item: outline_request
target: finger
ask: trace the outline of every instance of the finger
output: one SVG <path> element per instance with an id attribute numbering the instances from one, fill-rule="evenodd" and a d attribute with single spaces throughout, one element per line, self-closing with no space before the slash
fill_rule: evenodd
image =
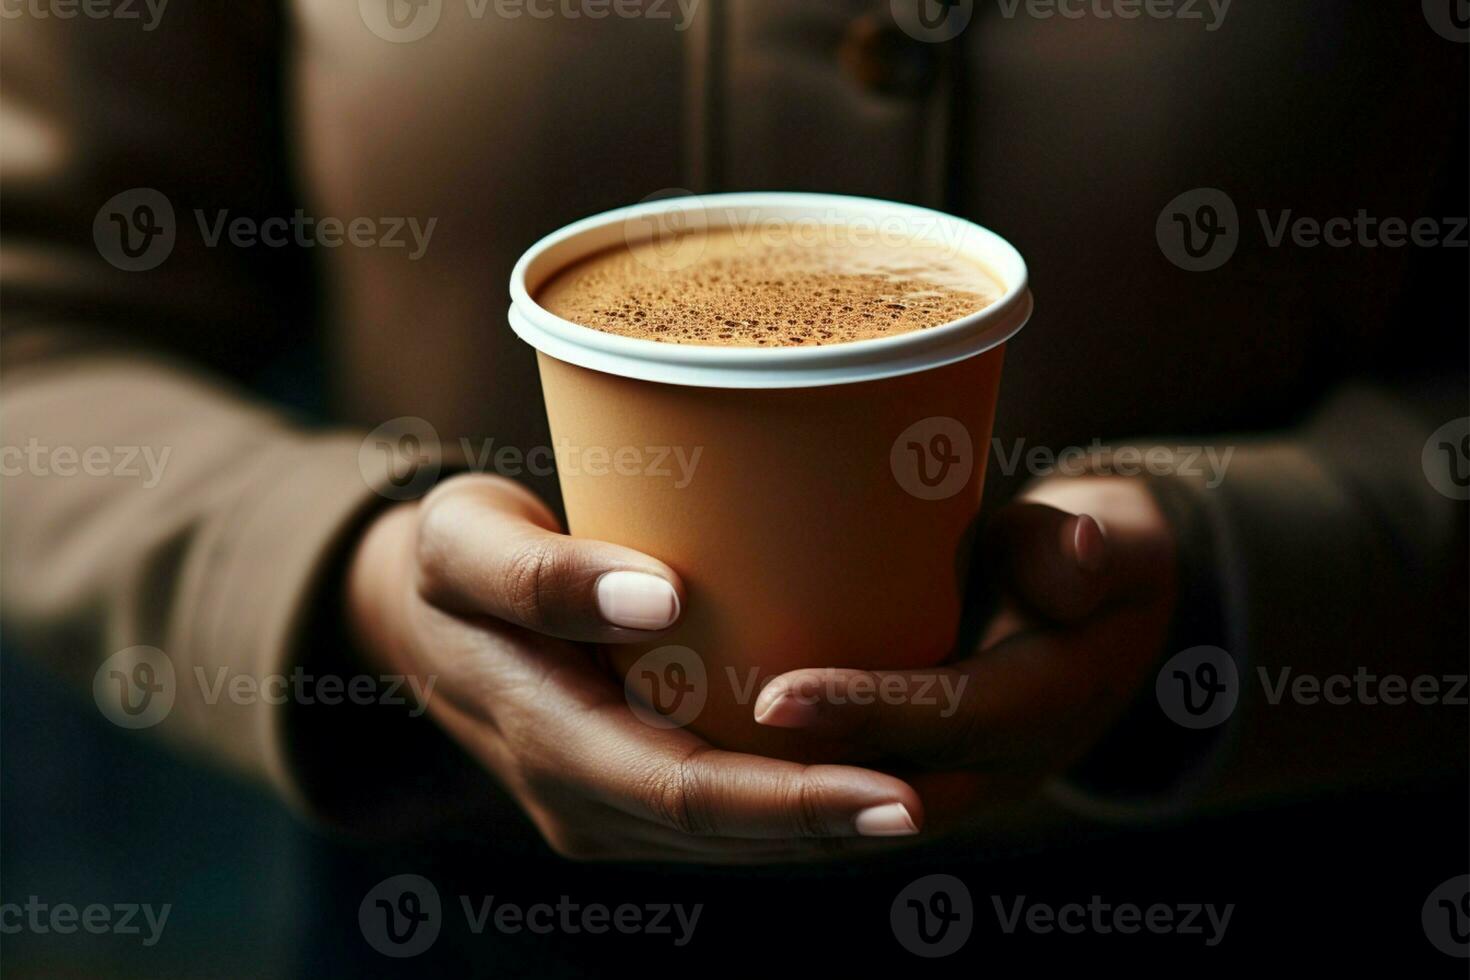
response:
<path id="1" fill-rule="evenodd" d="M 1121 714 L 1141 685 L 1153 656 L 1139 649 L 1133 639 L 1157 633 L 1168 611 L 1149 607 L 1127 607 L 1063 631 L 1031 631 L 1018 634 L 957 665 L 925 671 L 878 672 L 843 669 L 805 669 L 778 676 L 764 688 L 753 707 L 758 724 L 809 731 L 815 737 L 841 741 L 852 747 L 854 758 L 903 758 L 937 770 L 969 766 L 1016 771 L 1064 765 Z"/>
<path id="2" fill-rule="evenodd" d="M 1098 524 L 1106 544 L 1103 564 L 1106 602 L 1136 598 L 1157 590 L 1172 579 L 1175 559 L 1175 542 L 1168 520 L 1145 482 L 1136 478 L 1098 477 L 1044 480 L 1027 491 L 1023 499 L 1028 504 L 1048 506 L 1070 514 L 1090 514 Z"/>
<path id="3" fill-rule="evenodd" d="M 1039 503 L 1022 502 L 1009 505 L 998 511 L 987 528 L 986 551 L 1001 587 L 1046 619 L 1070 623 L 1091 614 L 1103 600 L 1108 586 L 1108 543 L 1099 524 L 1087 514 L 1074 514 Z"/>
<path id="4" fill-rule="evenodd" d="M 576 861 L 648 861 L 744 865 L 782 863 L 806 863 L 887 850 L 912 836 L 773 838 L 693 835 L 647 816 L 646 808 L 638 815 L 591 798 L 580 800 L 568 808 L 557 812 L 515 794 L 552 849 L 562 856 Z M 523 786 L 520 775 L 526 770 L 503 739 L 452 706 L 441 705 L 440 720 L 503 784 L 516 789 Z"/>
<path id="5" fill-rule="evenodd" d="M 573 738 L 558 741 L 564 752 L 554 762 L 559 769 L 592 789 L 606 804 L 688 836 L 784 839 L 909 836 L 918 833 L 923 821 L 922 801 L 909 785 L 887 774 L 851 766 L 805 765 L 717 749 L 683 729 L 658 729 L 641 722 L 624 704 L 606 704 L 583 715 L 583 724 Z"/>
<path id="6" fill-rule="evenodd" d="M 561 533 L 553 514 L 534 495 L 513 482 L 494 476 L 470 475 L 445 482 L 424 500 L 420 520 L 418 561 L 419 591 L 430 603 L 461 615 L 490 616 L 548 635 L 579 641 L 622 642 L 645 640 L 676 623 L 683 606 L 682 583 L 666 564 L 628 548 L 604 542 L 575 539 Z"/>
<path id="7" fill-rule="evenodd" d="M 886 774 L 850 766 L 808 766 L 716 749 L 686 730 L 648 725 L 631 711 L 623 690 L 573 647 L 505 625 L 487 634 L 493 639 L 503 633 L 515 642 L 496 642 L 493 663 L 479 682 L 455 686 L 490 692 L 493 714 L 467 697 L 465 705 L 448 695 L 431 704 L 442 724 L 520 797 L 593 800 L 689 836 L 782 839 L 906 836 L 919 832 L 924 814 L 918 795 L 904 782 Z"/>

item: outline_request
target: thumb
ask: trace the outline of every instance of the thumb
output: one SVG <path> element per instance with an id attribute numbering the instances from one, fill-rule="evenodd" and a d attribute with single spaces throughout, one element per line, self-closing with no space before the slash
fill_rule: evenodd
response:
<path id="1" fill-rule="evenodd" d="M 669 566 L 639 552 L 612 543 L 572 538 L 562 533 L 547 507 L 521 486 L 502 478 L 475 474 L 456 477 L 437 488 L 422 502 L 417 553 L 418 592 L 436 606 L 463 615 L 489 616 L 549 635 L 577 641 L 626 642 L 645 639 L 675 624 L 682 608 L 682 582 Z"/>
<path id="2" fill-rule="evenodd" d="M 1110 544 L 1097 521 L 1087 514 L 1073 514 L 1045 504 L 1025 502 L 1010 504 L 997 512 L 987 529 L 985 545 L 986 559 L 999 586 L 1028 608 L 1048 620 L 1070 623 L 1090 615 L 1105 597 Z"/>

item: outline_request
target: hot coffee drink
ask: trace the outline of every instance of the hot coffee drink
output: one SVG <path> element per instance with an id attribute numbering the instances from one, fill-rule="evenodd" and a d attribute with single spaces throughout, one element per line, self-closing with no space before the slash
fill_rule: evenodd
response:
<path id="1" fill-rule="evenodd" d="M 690 233 L 672 241 L 656 239 L 603 250 L 561 271 L 538 293 L 537 302 L 563 319 L 610 333 L 666 343 L 742 347 L 820 346 L 901 334 L 953 322 L 990 306 L 1004 290 L 978 262 L 941 243 L 840 226 L 821 226 L 803 236 L 749 228 Z"/>

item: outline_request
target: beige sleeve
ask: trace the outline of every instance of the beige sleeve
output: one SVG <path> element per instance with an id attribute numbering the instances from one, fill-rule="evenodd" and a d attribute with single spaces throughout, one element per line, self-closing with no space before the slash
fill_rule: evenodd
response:
<path id="1" fill-rule="evenodd" d="M 152 32 L 128 20 L 7 19 L 0 120 L 5 225 L 0 250 L 4 374 L 0 402 L 4 473 L 0 549 L 0 605 L 8 649 L 41 658 L 85 692 L 108 655 L 139 644 L 160 648 L 173 664 L 176 703 L 153 731 L 249 774 L 268 779 L 299 804 L 304 800 L 282 743 L 286 709 L 262 699 L 208 698 L 221 676 L 280 674 L 298 654 L 305 622 L 336 599 L 319 588 L 357 520 L 386 499 L 374 492 L 386 479 L 370 452 L 360 464 L 361 434 L 307 432 L 247 397 L 244 384 L 284 352 L 307 345 L 310 304 L 297 254 L 209 247 L 193 227 L 195 213 L 289 214 L 289 169 L 280 151 L 279 33 L 273 6 L 193 5 L 171 8 Z M 161 262 L 148 270 L 119 268 L 94 229 L 109 199 L 148 188 L 169 201 L 177 240 Z"/>
<path id="2" fill-rule="evenodd" d="M 1456 460 L 1431 443 L 1442 426 L 1464 420 L 1466 408 L 1463 376 L 1412 385 L 1343 387 L 1298 428 L 1271 435 L 1220 436 L 1184 449 L 1179 439 L 1138 441 L 1124 460 L 1120 448 L 1097 467 L 1106 473 L 1154 459 L 1150 479 L 1179 536 L 1183 596 L 1165 658 L 1206 644 L 1224 649 L 1237 669 L 1236 702 L 1215 728 L 1185 729 L 1163 711 L 1151 682 L 1128 717 L 1081 768 L 1053 787 L 1053 796 L 1076 812 L 1125 821 L 1336 789 L 1443 781 L 1463 773 L 1467 754 L 1464 726 L 1467 665 L 1467 513 L 1463 454 Z"/>
<path id="3" fill-rule="evenodd" d="M 386 487 L 386 471 L 364 472 L 359 465 L 360 434 L 307 434 L 184 371 L 134 357 L 85 354 L 7 371 L 0 407 L 5 459 L 4 515 L 0 525 L 0 592 L 8 642 L 89 690 L 100 664 L 111 654 L 140 644 L 157 647 L 172 665 L 173 706 L 154 730 L 236 770 L 267 778 L 298 805 L 304 802 L 284 761 L 285 708 L 253 692 L 234 698 L 219 682 L 287 675 L 317 604 L 335 601 L 320 588 L 330 563 L 359 519 L 380 501 L 374 485 Z"/>

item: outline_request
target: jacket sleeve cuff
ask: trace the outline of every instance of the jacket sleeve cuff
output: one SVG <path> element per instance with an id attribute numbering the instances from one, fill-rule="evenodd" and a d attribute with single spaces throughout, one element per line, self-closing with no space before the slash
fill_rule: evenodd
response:
<path id="1" fill-rule="evenodd" d="M 1090 818 L 1115 822 L 1153 821 L 1179 814 L 1190 807 L 1226 760 L 1239 731 L 1235 709 L 1208 727 L 1186 727 L 1172 718 L 1152 681 L 1142 689 L 1125 715 L 1077 766 L 1048 786 L 1048 795 L 1067 809 Z M 1234 667 L 1233 698 L 1238 698 L 1248 669 L 1245 639 L 1240 633 L 1243 585 L 1232 572 L 1240 567 L 1221 499 L 1206 477 L 1196 474 L 1183 453 L 1156 447 L 1139 453 L 1156 461 L 1144 478 L 1174 532 L 1177 552 L 1178 601 L 1157 669 L 1160 673 L 1173 656 L 1200 647 L 1216 648 L 1209 656 L 1227 661 Z M 1096 465 L 1099 473 L 1121 471 L 1107 458 Z M 1170 464 L 1161 465 L 1166 453 Z"/>
<path id="2" fill-rule="evenodd" d="M 341 623 L 341 570 L 358 531 L 380 509 L 406 497 L 384 454 L 366 451 L 360 436 L 330 435 L 293 441 L 269 450 L 252 477 L 253 491 L 237 495 L 236 513 L 214 524 L 215 540 L 200 550 L 206 566 L 196 578 L 196 594 L 180 596 L 181 609 L 190 610 L 170 648 L 195 651 L 180 678 L 177 711 L 236 767 L 262 773 L 291 807 L 314 821 L 333 825 L 353 820 L 322 779 L 323 772 L 340 771 L 352 737 L 360 735 L 364 704 L 382 710 L 384 700 L 403 699 L 403 708 L 373 711 L 381 736 L 403 743 L 444 738 L 428 720 L 411 713 L 418 708 L 408 690 L 389 693 L 384 679 L 352 671 L 354 658 Z M 359 759 L 366 750 L 359 744 L 350 757 Z M 359 680 L 358 694 L 349 685 Z"/>

